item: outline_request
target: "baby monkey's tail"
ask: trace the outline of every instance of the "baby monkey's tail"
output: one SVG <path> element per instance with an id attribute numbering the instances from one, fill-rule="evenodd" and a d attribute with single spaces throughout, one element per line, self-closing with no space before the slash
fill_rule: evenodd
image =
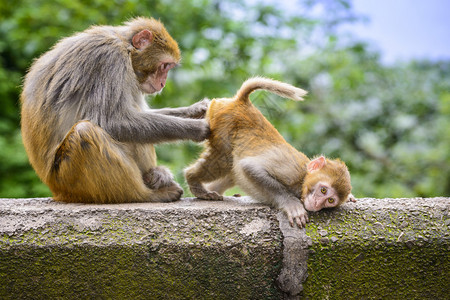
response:
<path id="1" fill-rule="evenodd" d="M 292 99 L 296 101 L 301 101 L 304 99 L 301 97 L 306 95 L 307 91 L 295 87 L 289 84 L 285 83 L 275 80 L 267 78 L 259 77 L 254 77 L 247 80 L 243 83 L 241 87 L 234 98 L 238 101 L 249 102 L 249 95 L 254 91 L 260 89 L 266 90 L 276 94 L 282 97 Z"/>

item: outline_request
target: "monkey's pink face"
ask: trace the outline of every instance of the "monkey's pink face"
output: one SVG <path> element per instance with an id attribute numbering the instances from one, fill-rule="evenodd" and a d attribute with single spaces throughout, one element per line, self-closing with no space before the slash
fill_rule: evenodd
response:
<path id="1" fill-rule="evenodd" d="M 327 183 L 323 182 L 318 182 L 313 188 L 311 192 L 305 197 L 304 202 L 305 209 L 309 211 L 318 211 L 324 208 L 328 208 L 335 207 L 339 204 L 340 200 L 337 194 L 336 190 Z"/>
<path id="2" fill-rule="evenodd" d="M 175 63 L 171 62 L 162 62 L 160 64 L 155 72 L 149 75 L 147 79 L 140 85 L 141 89 L 144 93 L 151 94 L 156 93 L 162 90 L 165 86 L 169 70 L 175 67 L 176 65 Z"/>

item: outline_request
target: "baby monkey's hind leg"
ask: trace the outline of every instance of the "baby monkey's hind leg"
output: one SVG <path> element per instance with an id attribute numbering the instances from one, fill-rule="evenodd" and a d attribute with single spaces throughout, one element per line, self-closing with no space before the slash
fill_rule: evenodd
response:
<path id="1" fill-rule="evenodd" d="M 228 189 L 234 186 L 235 184 L 231 174 L 230 175 L 223 177 L 210 183 L 206 185 L 206 189 L 212 191 L 214 191 L 221 195 Z"/>
<path id="2" fill-rule="evenodd" d="M 216 164 L 214 159 L 210 156 L 201 158 L 191 166 L 185 170 L 185 177 L 191 191 L 197 198 L 209 200 L 223 200 L 223 196 L 215 191 L 210 191 L 205 188 L 203 184 L 205 182 L 211 182 L 216 180 L 220 178 L 225 175 L 223 170 Z"/>

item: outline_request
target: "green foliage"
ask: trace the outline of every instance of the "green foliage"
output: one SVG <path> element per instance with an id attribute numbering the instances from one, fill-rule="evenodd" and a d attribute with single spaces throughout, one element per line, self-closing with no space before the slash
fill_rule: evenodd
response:
<path id="1" fill-rule="evenodd" d="M 449 141 L 447 101 L 450 82 L 448 75 L 450 71 L 450 62 L 428 63 L 412 63 L 390 67 L 380 65 L 377 53 L 372 53 L 361 44 L 342 48 L 332 45 L 298 63 L 302 66 L 302 72 L 291 71 L 294 76 L 299 76 L 305 80 L 309 77 L 310 93 L 307 106 L 299 104 L 309 112 L 304 116 L 305 121 L 300 124 L 302 135 L 291 142 L 299 148 L 303 148 L 308 155 L 317 154 L 318 151 L 333 157 L 339 157 L 345 161 L 350 168 L 356 196 L 393 197 L 430 196 L 448 195 L 450 191 Z"/>
<path id="2" fill-rule="evenodd" d="M 320 2 L 328 7 L 326 15 L 311 14 L 312 10 L 319 1 L 304 0 L 294 9 L 287 9 L 276 2 L 235 0 L 231 1 L 199 0 L 194 1 L 156 0 L 54 0 L 7 0 L 0 3 L 0 147 L 0 196 L 5 197 L 30 197 L 50 195 L 48 190 L 39 180 L 29 165 L 21 142 L 19 126 L 19 98 L 21 81 L 33 59 L 45 52 L 59 39 L 96 24 L 119 24 L 132 17 L 142 15 L 161 19 L 171 34 L 179 43 L 183 55 L 182 66 L 173 71 L 163 93 L 149 99 L 153 107 L 184 106 L 206 97 L 210 98 L 232 96 L 245 79 L 254 75 L 270 76 L 291 83 L 311 91 L 305 102 L 296 103 L 263 93 L 255 93 L 252 100 L 274 124 L 288 141 L 309 156 L 320 154 L 341 158 L 350 167 L 356 197 L 394 197 L 450 195 L 450 119 L 450 62 L 415 62 L 387 67 L 380 64 L 379 55 L 361 41 L 344 40 L 336 29 L 339 24 L 359 19 L 353 14 L 350 1 Z M 191 142 L 158 145 L 159 162 L 171 168 L 179 182 L 183 182 L 182 169 L 195 159 L 202 147 Z"/>

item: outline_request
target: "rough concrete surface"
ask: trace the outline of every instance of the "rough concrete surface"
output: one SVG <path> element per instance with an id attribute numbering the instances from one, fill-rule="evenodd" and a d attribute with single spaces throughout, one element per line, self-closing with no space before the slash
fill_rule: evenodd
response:
<path id="1" fill-rule="evenodd" d="M 305 233 L 312 239 L 308 260 L 308 277 L 304 284 L 303 294 L 305 298 L 314 299 L 449 299 L 450 291 L 450 198 L 383 199 L 358 199 L 358 203 L 349 203 L 337 210 L 317 212 L 311 215 L 311 221 Z"/>
<path id="2" fill-rule="evenodd" d="M 35 199 L 0 199 L 0 299 L 104 298 L 119 299 L 392 299 L 449 299 L 450 253 L 450 198 L 378 199 L 358 199 L 358 203 L 349 203 L 338 209 L 310 213 L 310 222 L 306 229 L 290 228 L 284 215 L 247 197 L 230 198 L 225 201 L 204 201 L 188 199 L 166 204 L 146 204 L 92 205 L 59 203 L 47 198 Z"/>

